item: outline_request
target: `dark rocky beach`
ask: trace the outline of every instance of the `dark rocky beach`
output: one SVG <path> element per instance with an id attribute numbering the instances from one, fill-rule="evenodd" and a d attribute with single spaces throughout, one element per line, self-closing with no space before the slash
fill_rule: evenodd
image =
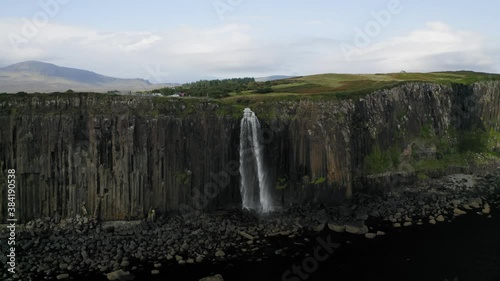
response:
<path id="1" fill-rule="evenodd" d="M 494 172 L 480 176 L 461 174 L 426 180 L 379 197 L 357 194 L 349 204 L 333 207 L 312 204 L 296 206 L 262 215 L 237 209 L 206 213 L 195 213 L 183 215 L 164 215 L 152 221 L 118 222 L 96 223 L 90 216 L 78 216 L 72 219 L 48 218 L 31 221 L 18 230 L 18 262 L 15 276 L 2 270 L 2 280 L 199 280 L 204 277 L 219 274 L 226 280 L 464 280 L 500 280 L 500 218 L 497 210 L 500 181 L 500 173 Z M 2 230 L 2 240 L 7 234 L 5 226 Z"/>

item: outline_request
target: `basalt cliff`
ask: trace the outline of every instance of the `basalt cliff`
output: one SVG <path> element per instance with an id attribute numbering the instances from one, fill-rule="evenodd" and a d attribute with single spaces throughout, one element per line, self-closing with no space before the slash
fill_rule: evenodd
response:
<path id="1" fill-rule="evenodd" d="M 250 106 L 260 120 L 262 127 L 260 138 L 264 152 L 268 180 L 273 188 L 272 195 L 276 205 L 315 202 L 334 204 L 347 200 L 357 192 L 382 193 L 422 177 L 431 177 L 451 169 L 467 169 L 468 164 L 479 154 L 487 158 L 498 154 L 500 146 L 500 82 L 492 81 L 465 85 L 457 84 L 445 85 L 411 82 L 353 99 L 276 100 L 246 104 L 231 104 L 213 100 L 69 93 L 53 95 L 0 95 L 0 156 L 2 189 L 0 195 L 0 221 L 5 222 L 7 215 L 7 169 L 16 169 L 16 190 L 17 218 L 21 220 L 56 215 L 68 217 L 86 213 L 107 220 L 114 220 L 143 218 L 151 207 L 159 213 L 200 210 L 205 211 L 241 206 L 239 166 L 240 121 L 245 107 Z"/>

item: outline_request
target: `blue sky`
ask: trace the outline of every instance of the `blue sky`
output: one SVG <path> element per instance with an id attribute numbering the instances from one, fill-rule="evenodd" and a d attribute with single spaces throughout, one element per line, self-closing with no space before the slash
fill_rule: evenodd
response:
<path id="1" fill-rule="evenodd" d="M 318 73 L 370 73 L 408 71 L 471 70 L 500 73 L 500 35 L 497 28 L 500 24 L 497 14 L 500 6 L 496 1 L 483 1 L 478 4 L 463 0 L 453 1 L 407 0 L 303 1 L 281 0 L 270 1 L 254 0 L 135 1 L 125 0 L 3 0 L 0 5 L 0 66 L 27 60 L 39 60 L 65 66 L 87 69 L 110 76 L 148 79 L 152 82 L 184 82 L 202 79 L 251 76 L 257 77 L 277 74 L 292 75 L 304 75 Z"/>

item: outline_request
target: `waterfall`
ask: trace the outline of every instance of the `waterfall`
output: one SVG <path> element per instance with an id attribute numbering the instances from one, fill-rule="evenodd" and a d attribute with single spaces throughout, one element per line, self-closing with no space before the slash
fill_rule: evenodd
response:
<path id="1" fill-rule="evenodd" d="M 241 183 L 240 188 L 242 199 L 242 207 L 248 209 L 259 210 L 263 212 L 267 212 L 272 210 L 272 204 L 269 192 L 269 185 L 267 181 L 267 174 L 264 165 L 263 148 L 260 142 L 261 127 L 257 117 L 249 108 L 245 108 L 241 122 L 240 143 L 240 165 L 239 169 L 241 177 Z"/>

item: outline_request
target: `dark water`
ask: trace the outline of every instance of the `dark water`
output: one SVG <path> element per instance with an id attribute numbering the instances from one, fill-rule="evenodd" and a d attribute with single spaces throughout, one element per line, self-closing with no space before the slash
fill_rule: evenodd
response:
<path id="1" fill-rule="evenodd" d="M 187 280 L 198 280 L 202 277 L 217 273 L 222 274 L 225 281 L 253 281 L 278 280 L 289 281 L 312 280 L 326 281 L 335 280 L 412 280 L 425 281 L 442 280 L 500 281 L 500 212 L 494 211 L 490 219 L 480 215 L 473 214 L 458 218 L 451 223 L 444 223 L 433 226 L 414 227 L 402 229 L 386 229 L 387 235 L 373 240 L 347 235 L 332 234 L 327 229 L 318 236 L 326 240 L 329 236 L 343 244 L 327 260 L 312 262 L 311 257 L 305 265 L 309 272 L 301 268 L 301 275 L 292 273 L 283 278 L 283 273 L 287 270 L 291 270 L 294 264 L 303 266 L 307 254 L 314 256 L 314 249 L 319 246 L 315 236 L 310 236 L 311 242 L 304 247 L 300 256 L 294 258 L 286 257 L 268 259 L 263 262 L 238 261 L 230 263 L 180 266 L 172 264 L 162 267 L 160 276 L 153 276 L 149 274 L 151 268 L 146 265 L 142 273 L 136 273 L 136 280 Z M 106 280 L 104 275 L 82 277 L 76 280 Z M 282 243 L 285 241 L 275 241 L 275 243 Z"/>
<path id="2" fill-rule="evenodd" d="M 498 212 L 490 219 L 477 215 L 473 215 L 460 218 L 453 222 L 434 226 L 427 226 L 420 229 L 403 230 L 398 233 L 391 233 L 384 239 L 373 241 L 362 241 L 339 249 L 338 254 L 328 261 L 326 266 L 319 269 L 316 280 L 438 280 L 442 281 L 446 279 L 463 281 L 500 280 L 500 218 Z M 329 274 L 336 275 L 340 278 L 330 278 Z"/>

